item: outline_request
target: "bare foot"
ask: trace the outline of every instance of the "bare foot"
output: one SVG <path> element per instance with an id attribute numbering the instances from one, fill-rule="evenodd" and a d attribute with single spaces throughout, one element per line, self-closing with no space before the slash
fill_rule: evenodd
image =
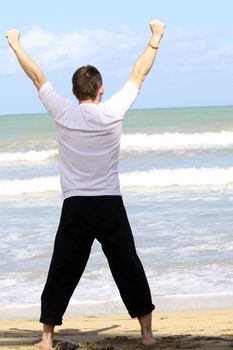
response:
<path id="1" fill-rule="evenodd" d="M 148 339 L 147 341 L 143 340 L 140 346 L 141 349 L 156 349 L 156 341 L 154 338 L 152 342 L 152 340 L 149 341 Z"/>
<path id="2" fill-rule="evenodd" d="M 43 329 L 42 338 L 40 342 L 36 344 L 35 343 L 35 347 L 42 349 L 50 349 L 54 346 L 53 345 L 54 327 L 56 326 L 52 325 L 43 324 Z"/>
<path id="3" fill-rule="evenodd" d="M 143 337 L 142 341 L 142 345 L 144 345 L 146 347 L 150 348 L 151 345 L 151 347 L 155 346 L 156 342 L 156 340 L 152 337 Z"/>
<path id="4" fill-rule="evenodd" d="M 45 341 L 45 340 L 42 339 L 40 342 L 35 344 L 35 347 L 41 349 L 51 349 L 53 346 L 53 342 L 50 340 Z"/>
<path id="5" fill-rule="evenodd" d="M 155 340 L 153 336 L 152 327 L 152 313 L 150 313 L 143 316 L 139 317 L 138 318 L 139 322 L 141 326 L 141 334 L 142 336 L 141 347 L 145 349 L 148 348 L 155 348 L 156 341 Z"/>

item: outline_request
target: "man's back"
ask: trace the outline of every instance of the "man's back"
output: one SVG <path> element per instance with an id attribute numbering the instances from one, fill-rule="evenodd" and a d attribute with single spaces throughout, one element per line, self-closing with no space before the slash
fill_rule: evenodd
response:
<path id="1" fill-rule="evenodd" d="M 59 96 L 53 88 L 51 84 L 47 82 L 41 88 L 39 94 L 42 101 L 55 120 L 57 130 L 59 149 L 59 159 L 61 182 L 64 198 L 81 195 L 120 195 L 119 181 L 118 176 L 118 166 L 120 142 L 122 123 L 124 116 L 134 101 L 138 93 L 137 87 L 132 82 L 127 82 L 123 88 L 110 99 L 103 103 L 85 103 L 75 106 L 69 101 Z"/>

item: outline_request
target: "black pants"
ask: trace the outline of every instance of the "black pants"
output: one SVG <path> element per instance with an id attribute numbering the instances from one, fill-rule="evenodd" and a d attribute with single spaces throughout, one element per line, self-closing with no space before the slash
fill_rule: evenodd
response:
<path id="1" fill-rule="evenodd" d="M 55 241 L 54 250 L 46 284 L 41 299 L 41 315 L 40 322 L 52 325 L 58 325 L 62 324 L 62 318 L 71 297 L 81 277 L 87 263 L 91 249 L 92 244 L 95 238 L 101 243 L 103 251 L 107 258 L 114 279 L 117 285 L 123 301 L 131 317 L 139 317 L 148 314 L 154 309 L 148 284 L 142 265 L 137 255 L 132 234 L 124 206 L 121 196 L 79 196 L 66 199 L 63 204 L 62 212 L 60 222 Z"/>

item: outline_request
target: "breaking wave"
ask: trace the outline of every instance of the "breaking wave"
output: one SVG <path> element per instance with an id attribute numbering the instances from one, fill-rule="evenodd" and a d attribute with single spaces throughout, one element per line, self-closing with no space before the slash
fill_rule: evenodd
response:
<path id="1" fill-rule="evenodd" d="M 125 190 L 136 187 L 156 189 L 157 188 L 163 188 L 175 186 L 206 186 L 204 187 L 213 186 L 221 186 L 233 184 L 233 167 L 228 168 L 189 168 L 167 169 L 153 169 L 145 171 L 138 171 L 119 174 L 121 185 Z M 30 193 L 39 193 L 53 191 L 60 191 L 60 184 L 58 176 L 51 176 L 49 177 L 42 177 L 30 179 L 25 179 L 21 180 L 17 179 L 11 180 L 0 180 L 0 195 L 16 195 Z"/>

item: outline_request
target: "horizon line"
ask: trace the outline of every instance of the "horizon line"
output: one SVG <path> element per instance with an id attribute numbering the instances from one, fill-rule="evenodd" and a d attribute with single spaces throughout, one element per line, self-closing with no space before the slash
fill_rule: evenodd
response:
<path id="1" fill-rule="evenodd" d="M 225 105 L 209 105 L 191 106 L 193 105 L 188 106 L 184 106 L 168 107 L 151 107 L 137 108 L 133 108 L 128 111 L 128 112 L 132 111 L 143 110 L 155 109 L 156 110 L 175 109 L 180 109 L 203 108 L 210 108 L 233 107 L 233 103 L 232 105 L 227 104 Z M 0 117 L 7 116 L 26 115 L 36 115 L 40 114 L 43 115 L 50 114 L 47 112 L 25 112 L 22 112 L 18 113 L 12 113 L 0 114 Z"/>

